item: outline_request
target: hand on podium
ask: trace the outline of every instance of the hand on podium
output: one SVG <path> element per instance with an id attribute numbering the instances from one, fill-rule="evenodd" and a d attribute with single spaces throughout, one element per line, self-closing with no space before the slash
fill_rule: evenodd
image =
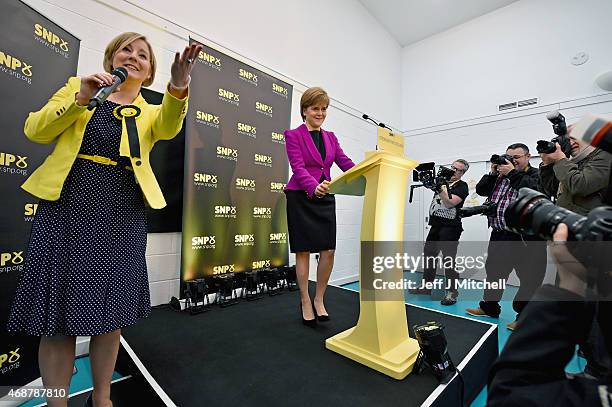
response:
<path id="1" fill-rule="evenodd" d="M 317 186 L 315 190 L 315 195 L 320 198 L 326 195 L 329 191 L 329 186 L 330 182 L 326 180 L 325 180 Z"/>

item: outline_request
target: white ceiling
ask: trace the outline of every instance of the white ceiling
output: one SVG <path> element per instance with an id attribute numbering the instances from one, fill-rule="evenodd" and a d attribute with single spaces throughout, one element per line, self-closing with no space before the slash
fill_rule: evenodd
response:
<path id="1" fill-rule="evenodd" d="M 401 46 L 409 45 L 458 25 L 512 3 L 518 0 L 359 0 L 372 15 L 388 30 Z"/>

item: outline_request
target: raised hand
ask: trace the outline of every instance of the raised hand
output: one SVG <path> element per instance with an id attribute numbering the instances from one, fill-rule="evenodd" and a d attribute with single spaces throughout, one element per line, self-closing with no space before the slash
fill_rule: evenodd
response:
<path id="1" fill-rule="evenodd" d="M 190 74 L 192 70 L 199 53 L 202 49 L 202 45 L 193 43 L 189 46 L 186 46 L 182 54 L 179 55 L 179 51 L 175 53 L 175 57 L 171 69 L 171 85 L 178 89 L 183 89 L 188 86 L 190 78 Z"/>

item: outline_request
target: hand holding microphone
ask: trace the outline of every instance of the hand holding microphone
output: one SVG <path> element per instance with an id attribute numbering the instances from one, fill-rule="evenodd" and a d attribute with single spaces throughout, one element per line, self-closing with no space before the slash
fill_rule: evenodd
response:
<path id="1" fill-rule="evenodd" d="M 120 84 L 124 82 L 128 75 L 127 69 L 118 66 L 111 74 L 104 72 L 82 77 L 80 90 L 75 97 L 77 104 L 83 106 L 87 105 L 89 111 L 102 104 L 110 94 L 118 90 Z"/>

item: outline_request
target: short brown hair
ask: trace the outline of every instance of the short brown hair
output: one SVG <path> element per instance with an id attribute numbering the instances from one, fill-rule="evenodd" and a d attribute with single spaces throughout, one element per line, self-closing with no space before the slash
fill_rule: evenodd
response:
<path id="1" fill-rule="evenodd" d="M 303 120 L 305 120 L 304 110 L 311 106 L 321 103 L 323 103 L 327 106 L 329 106 L 330 99 L 326 91 L 319 87 L 311 87 L 306 90 L 303 94 L 301 98 L 300 105 L 300 114 Z"/>
<path id="2" fill-rule="evenodd" d="M 112 65 L 112 61 L 117 51 L 122 49 L 129 44 L 139 39 L 141 39 L 147 44 L 150 56 L 150 77 L 143 82 L 142 86 L 150 86 L 154 81 L 156 69 L 156 59 L 151 45 L 144 35 L 133 32 L 125 32 L 115 37 L 107 46 L 104 53 L 103 66 L 106 72 L 111 73 L 114 68 Z"/>

